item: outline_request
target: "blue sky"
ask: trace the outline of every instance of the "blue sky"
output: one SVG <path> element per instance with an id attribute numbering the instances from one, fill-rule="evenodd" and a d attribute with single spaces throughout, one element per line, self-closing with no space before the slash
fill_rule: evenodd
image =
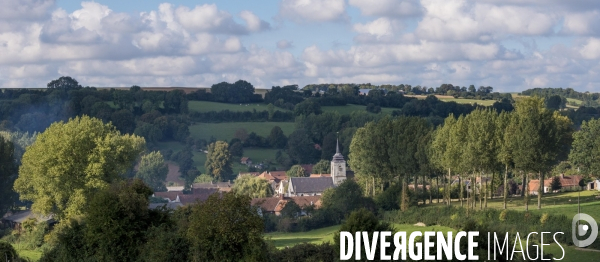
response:
<path id="1" fill-rule="evenodd" d="M 580 91 L 600 92 L 600 1 L 586 0 L 275 0 L 249 1 L 234 0 L 214 1 L 126 1 L 0 0 L 4 9 L 0 11 L 0 80 L 0 87 L 44 87 L 46 83 L 63 75 L 73 76 L 84 86 L 207 86 L 224 81 L 247 80 L 259 88 L 290 84 L 337 83 L 406 84 L 436 87 L 442 84 L 490 86 L 501 92 L 515 92 L 534 87 L 571 87 Z"/>

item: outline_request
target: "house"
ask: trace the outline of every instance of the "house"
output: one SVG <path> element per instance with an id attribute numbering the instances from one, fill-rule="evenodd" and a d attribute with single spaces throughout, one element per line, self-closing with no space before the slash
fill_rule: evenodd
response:
<path id="1" fill-rule="evenodd" d="M 287 196 L 317 196 L 322 194 L 326 189 L 334 187 L 333 179 L 329 177 L 292 177 L 289 181 L 288 187 Z"/>
<path id="2" fill-rule="evenodd" d="M 472 179 L 471 177 L 465 178 L 459 178 L 457 175 L 451 183 L 451 186 L 458 186 L 460 180 L 462 183 L 466 192 L 471 192 L 471 188 L 472 182 L 471 184 Z M 479 177 L 475 177 L 475 181 L 476 193 L 477 195 L 479 193 L 479 189 L 482 188 L 482 184 L 483 182 L 484 187 L 486 183 L 490 184 L 492 180 L 491 177 L 485 177 L 477 176 Z"/>
<path id="3" fill-rule="evenodd" d="M 582 190 L 582 188 L 579 184 L 583 177 L 576 175 L 566 176 L 562 174 L 558 176 L 561 186 L 559 192 L 574 191 Z M 537 195 L 538 190 L 539 186 L 539 180 L 531 180 L 528 184 L 528 189 L 531 195 Z M 553 178 L 549 178 L 544 180 L 544 185 L 543 192 L 546 193 L 552 192 L 551 187 L 552 182 Z"/>
<path id="4" fill-rule="evenodd" d="M 270 213 L 279 216 L 284 208 L 289 202 L 294 201 L 302 210 L 301 215 L 306 215 L 304 210 L 309 207 L 313 207 L 316 209 L 320 208 L 321 205 L 320 196 L 308 196 L 286 197 L 281 196 L 279 197 L 257 198 L 251 200 L 251 205 L 259 207 L 261 211 L 260 214 Z"/>
<path id="5" fill-rule="evenodd" d="M 246 165 L 250 165 L 252 164 L 252 160 L 248 157 L 242 157 L 240 163 Z"/>
<path id="6" fill-rule="evenodd" d="M 218 189 L 218 191 L 223 192 L 230 192 L 234 184 L 229 181 L 227 182 L 219 182 L 213 183 L 215 182 L 203 183 L 194 183 L 192 186 L 192 190 L 195 189 L 201 188 L 210 189 Z"/>
<path id="7" fill-rule="evenodd" d="M 215 193 L 222 192 L 217 188 L 192 188 L 192 194 L 184 194 L 183 191 L 175 192 L 176 191 L 164 192 L 155 192 L 152 197 L 162 198 L 168 201 L 168 203 L 153 203 L 148 207 L 152 209 L 166 205 L 169 209 L 176 209 L 177 207 L 189 205 L 195 203 L 199 201 L 202 202 L 206 200 L 211 195 Z"/>
<path id="8" fill-rule="evenodd" d="M 55 224 L 57 222 L 52 218 L 55 216 L 51 214 L 47 216 L 35 213 L 30 210 L 23 211 L 19 211 L 14 213 L 9 216 L 3 217 L 1 221 L 2 228 L 10 228 L 15 229 L 20 231 L 22 228 L 22 224 L 29 219 L 33 219 L 38 222 L 36 223 L 45 222 L 51 225 Z"/>
<path id="9" fill-rule="evenodd" d="M 575 191 L 582 190 L 582 188 L 579 184 L 583 177 L 578 175 L 574 175 L 566 176 L 562 174 L 558 177 L 560 178 L 561 186 L 561 192 L 570 191 Z"/>
<path id="10" fill-rule="evenodd" d="M 528 188 L 530 196 L 531 195 L 536 195 L 538 194 L 539 184 L 539 179 L 537 180 L 530 180 L 528 184 Z M 543 192 L 545 193 L 549 193 L 553 191 L 551 189 L 552 179 L 546 179 L 545 181 L 544 179 Z"/>
<path id="11" fill-rule="evenodd" d="M 594 180 L 588 183 L 587 184 L 587 190 L 589 190 L 600 191 L 600 180 L 598 179 L 594 179 Z"/>

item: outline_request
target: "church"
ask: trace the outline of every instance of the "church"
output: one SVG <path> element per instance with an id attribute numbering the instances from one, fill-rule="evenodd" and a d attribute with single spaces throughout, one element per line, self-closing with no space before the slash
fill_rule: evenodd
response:
<path id="1" fill-rule="evenodd" d="M 347 171 L 346 162 L 339 150 L 339 140 L 336 145 L 336 152 L 331 162 L 330 167 L 331 174 L 310 175 L 311 177 L 291 177 L 287 186 L 287 191 L 285 191 L 285 196 L 291 197 L 296 196 L 320 196 L 326 189 L 338 186 L 347 178 L 349 171 Z M 285 188 L 285 185 L 281 184 L 279 188 Z"/>

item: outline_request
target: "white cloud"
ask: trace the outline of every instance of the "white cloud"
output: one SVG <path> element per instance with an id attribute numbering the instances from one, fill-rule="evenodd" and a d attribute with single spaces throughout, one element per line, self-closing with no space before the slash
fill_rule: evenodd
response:
<path id="1" fill-rule="evenodd" d="M 389 17 L 406 16 L 411 16 L 418 15 L 422 13 L 422 7 L 419 0 L 349 0 L 349 4 L 356 7 L 360 9 L 362 14 L 370 16 L 385 16 Z"/>
<path id="2" fill-rule="evenodd" d="M 600 29 L 598 26 L 600 23 L 600 11 L 596 10 L 580 13 L 568 13 L 565 15 L 563 27 L 563 32 L 567 34 L 586 35 L 596 35 L 600 34 Z"/>
<path id="3" fill-rule="evenodd" d="M 293 47 L 293 43 L 292 41 L 284 40 L 279 40 L 276 45 L 278 49 L 288 49 Z"/>
<path id="4" fill-rule="evenodd" d="M 598 38 L 590 38 L 585 45 L 581 48 L 580 53 L 583 58 L 588 59 L 600 59 L 600 39 Z"/>
<path id="5" fill-rule="evenodd" d="M 462 0 L 449 0 L 445 1 L 423 0 L 422 3 L 426 11 L 416 30 L 416 34 L 422 39 L 437 40 L 468 41 L 474 40 L 481 41 L 487 41 L 504 38 L 508 35 L 534 36 L 549 35 L 553 33 L 553 28 L 559 24 L 559 17 L 552 13 L 544 12 L 531 8 L 516 6 L 497 6 Z"/>
<path id="6" fill-rule="evenodd" d="M 345 18 L 346 5 L 345 0 L 281 0 L 278 17 L 281 19 L 286 19 L 301 23 L 304 22 L 321 22 L 341 20 Z"/>

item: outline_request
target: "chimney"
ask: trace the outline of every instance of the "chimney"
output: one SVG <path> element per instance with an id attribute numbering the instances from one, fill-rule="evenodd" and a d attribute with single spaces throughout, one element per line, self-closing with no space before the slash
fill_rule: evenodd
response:
<path id="1" fill-rule="evenodd" d="M 565 179 L 564 178 L 564 173 L 562 173 L 561 176 L 561 178 Z"/>
<path id="2" fill-rule="evenodd" d="M 284 194 L 280 194 L 279 197 L 280 195 L 280 200 L 283 200 L 284 198 Z"/>

